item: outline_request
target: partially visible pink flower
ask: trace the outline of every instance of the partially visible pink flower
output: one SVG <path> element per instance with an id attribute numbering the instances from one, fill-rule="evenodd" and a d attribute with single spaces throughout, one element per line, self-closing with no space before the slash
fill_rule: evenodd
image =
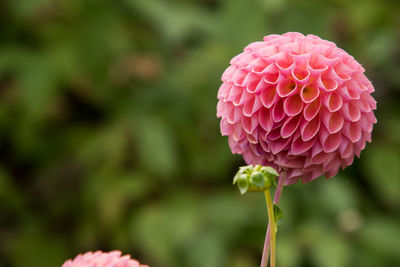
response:
<path id="1" fill-rule="evenodd" d="M 233 153 L 242 154 L 247 164 L 269 165 L 287 174 L 286 184 L 296 183 L 301 177 L 303 182 L 308 182 L 322 175 L 329 177 L 335 176 L 341 166 L 343 169 L 353 163 L 354 155 L 359 157 L 367 141 L 371 142 L 371 133 L 376 119 L 373 112 L 376 108 L 376 102 L 371 95 L 374 89 L 371 83 L 364 74 L 364 68 L 351 56 L 332 42 L 324 40 L 314 35 L 305 36 L 299 33 L 291 32 L 280 35 L 268 35 L 261 41 L 249 44 L 242 53 L 233 58 L 222 76 L 222 84 L 218 93 L 217 116 L 221 118 L 220 127 L 223 135 L 229 136 L 229 144 Z"/>
<path id="2" fill-rule="evenodd" d="M 122 256 L 120 251 L 115 251 L 107 252 L 98 251 L 94 252 L 88 252 L 84 254 L 80 254 L 72 260 L 67 260 L 61 267 L 149 267 L 146 265 L 142 265 L 137 261 L 133 259 L 128 255 Z"/>

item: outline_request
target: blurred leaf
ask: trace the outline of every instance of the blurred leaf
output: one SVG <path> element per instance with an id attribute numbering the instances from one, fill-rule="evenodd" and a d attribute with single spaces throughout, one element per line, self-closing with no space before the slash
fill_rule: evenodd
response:
<path id="1" fill-rule="evenodd" d="M 177 161 L 174 140 L 167 126 L 163 122 L 149 118 L 137 126 L 137 130 L 138 136 L 136 142 L 137 142 L 142 162 L 147 169 L 152 171 L 152 173 L 158 176 L 170 178 L 177 168 Z"/>
<path id="2" fill-rule="evenodd" d="M 400 225 L 397 219 L 388 218 L 384 217 L 378 218 L 368 218 L 366 221 L 364 226 L 361 230 L 360 236 L 360 240 L 364 246 L 370 247 L 374 251 L 381 253 L 381 257 L 394 257 L 400 260 L 400 248 L 398 245 L 398 238 L 400 235 Z"/>
<path id="3" fill-rule="evenodd" d="M 391 145 L 382 145 L 375 143 L 368 148 L 362 159 L 365 167 L 364 171 L 369 182 L 373 188 L 389 206 L 399 207 L 400 199 L 400 153 L 398 149 Z"/>
<path id="4" fill-rule="evenodd" d="M 337 267 L 348 266 L 350 262 L 351 251 L 347 241 L 340 235 L 329 229 L 326 225 L 316 222 L 309 222 L 306 227 L 304 234 L 308 235 L 309 243 L 309 247 L 311 254 L 312 260 L 316 266 Z"/>

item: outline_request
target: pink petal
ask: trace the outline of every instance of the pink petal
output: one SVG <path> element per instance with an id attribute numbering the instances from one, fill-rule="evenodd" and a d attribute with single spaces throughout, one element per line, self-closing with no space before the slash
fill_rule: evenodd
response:
<path id="1" fill-rule="evenodd" d="M 254 116 L 250 117 L 243 116 L 242 121 L 242 127 L 243 129 L 246 133 L 251 134 L 257 126 L 258 122 L 256 119 L 253 119 Z"/>
<path id="2" fill-rule="evenodd" d="M 295 132 L 299 125 L 300 124 L 301 116 L 298 116 L 294 117 L 290 117 L 283 125 L 280 132 L 282 137 L 284 138 L 288 138 L 290 136 Z"/>
<path id="3" fill-rule="evenodd" d="M 260 88 L 263 86 L 258 87 L 260 86 L 258 85 L 260 84 L 262 79 L 258 80 L 255 80 L 250 82 L 246 84 L 246 91 L 249 93 L 255 93 L 257 88 Z M 261 90 L 263 89 L 259 89 Z"/>
<path id="4" fill-rule="evenodd" d="M 238 68 L 235 73 L 234 73 L 232 77 L 232 81 L 233 81 L 235 85 L 240 86 L 242 86 L 244 80 L 248 72 L 243 69 Z"/>
<path id="5" fill-rule="evenodd" d="M 275 65 L 283 72 L 290 73 L 290 68 L 293 64 L 294 66 L 294 61 L 292 57 L 290 56 L 285 52 L 280 52 L 274 56 L 276 59 Z"/>
<path id="6" fill-rule="evenodd" d="M 352 143 L 347 141 L 342 141 L 339 147 L 339 151 L 341 155 L 342 158 L 346 158 L 352 156 L 353 154 L 353 145 Z"/>
<path id="7" fill-rule="evenodd" d="M 229 113 L 227 118 L 229 123 L 233 124 L 237 122 L 242 119 L 243 115 L 243 114 L 240 107 L 233 107 Z"/>
<path id="8" fill-rule="evenodd" d="M 326 111 L 322 117 L 322 121 L 323 120 L 325 126 L 330 134 L 332 134 L 336 133 L 342 129 L 344 121 L 343 116 L 338 112 L 331 113 Z"/>
<path id="9" fill-rule="evenodd" d="M 245 52 L 253 52 L 258 50 L 264 47 L 265 47 L 265 42 L 259 41 L 255 41 L 257 42 L 253 42 L 246 46 L 244 49 Z"/>
<path id="10" fill-rule="evenodd" d="M 225 98 L 224 97 L 230 92 L 230 91 L 232 87 L 232 84 L 227 82 L 228 83 L 222 83 L 222 84 L 219 89 L 218 92 L 217 98 L 220 100 Z"/>
<path id="11" fill-rule="evenodd" d="M 320 92 L 320 91 L 316 86 L 311 84 L 307 84 L 302 87 L 300 95 L 301 95 L 301 98 L 304 103 L 309 103 L 313 101 L 319 96 Z"/>
<path id="12" fill-rule="evenodd" d="M 286 80 L 279 82 L 277 86 L 277 94 L 281 97 L 286 97 L 295 94 L 297 90 L 297 84 L 292 80 Z"/>
<path id="13" fill-rule="evenodd" d="M 243 92 L 243 88 L 239 86 L 233 85 L 230 91 L 229 92 L 229 96 L 228 94 L 227 100 L 231 102 L 235 99 L 235 97 L 240 96 L 241 96 L 242 92 Z"/>
<path id="14" fill-rule="evenodd" d="M 274 64 L 270 64 L 270 65 L 266 67 L 263 74 L 263 78 L 265 82 L 271 84 L 275 84 L 280 76 L 280 74 L 276 68 Z"/>
<path id="15" fill-rule="evenodd" d="M 263 58 L 267 58 L 272 56 L 276 54 L 278 51 L 277 47 L 274 45 L 272 46 L 267 46 L 262 48 L 257 51 L 258 55 Z"/>
<path id="16" fill-rule="evenodd" d="M 342 99 L 342 100 L 347 101 L 353 98 L 351 97 L 349 92 L 346 86 L 343 85 L 338 88 L 337 93 L 341 95 Z"/>
<path id="17" fill-rule="evenodd" d="M 281 126 L 283 125 L 279 125 L 279 124 L 271 130 L 266 136 L 268 140 L 273 141 L 274 141 L 281 137 Z"/>
<path id="18" fill-rule="evenodd" d="M 283 159 L 280 164 L 287 168 L 302 168 L 304 166 L 305 158 L 300 156 L 298 156 L 293 159 L 289 160 L 287 159 Z"/>
<path id="19" fill-rule="evenodd" d="M 269 108 L 277 101 L 276 92 L 276 91 L 275 87 L 271 86 L 267 88 L 264 88 L 261 93 L 260 98 L 261 102 L 264 107 Z M 257 92 L 257 89 L 256 90 Z"/>
<path id="20" fill-rule="evenodd" d="M 259 140 L 259 144 L 265 152 L 270 152 L 269 146 L 264 140 L 263 141 L 261 137 Z"/>
<path id="21" fill-rule="evenodd" d="M 263 36 L 263 41 L 266 42 L 276 39 L 281 37 L 281 35 L 275 34 L 272 34 L 268 35 L 264 37 Z"/>
<path id="22" fill-rule="evenodd" d="M 301 136 L 303 141 L 308 141 L 314 137 L 315 136 L 316 136 L 320 128 L 320 121 L 319 117 L 316 117 L 310 121 L 306 121 L 302 124 L 301 131 Z"/>
<path id="23" fill-rule="evenodd" d="M 251 72 L 249 72 L 246 76 L 243 81 L 243 86 L 248 86 L 248 84 L 254 83 L 258 84 L 259 80 L 260 82 L 261 77 Z"/>
<path id="24" fill-rule="evenodd" d="M 338 87 L 338 82 L 335 80 L 329 77 L 325 76 L 321 76 L 318 80 L 318 84 L 320 88 L 324 90 L 330 92 L 328 91 L 333 91 L 337 89 Z"/>
<path id="25" fill-rule="evenodd" d="M 222 100 L 220 100 L 217 104 L 217 117 L 221 117 L 226 116 L 227 112 L 231 111 L 227 109 L 230 107 Z"/>
<path id="26" fill-rule="evenodd" d="M 263 149 L 259 144 L 252 144 L 251 142 L 250 147 L 251 151 L 257 156 L 260 157 L 264 157 L 266 153 Z"/>
<path id="27" fill-rule="evenodd" d="M 339 132 L 333 134 L 329 134 L 329 133 L 325 131 L 321 131 L 321 136 L 320 134 L 321 140 L 321 141 L 324 151 L 327 153 L 335 151 L 340 145 L 342 137 L 341 138 L 341 133 Z"/>
<path id="28" fill-rule="evenodd" d="M 328 69 L 328 67 L 326 63 L 326 59 L 324 57 L 317 53 L 313 53 L 309 59 L 308 58 L 307 64 L 311 71 L 312 72 L 316 73 L 314 74 L 320 73 Z"/>
<path id="29" fill-rule="evenodd" d="M 276 105 L 272 108 L 272 115 L 273 121 L 278 122 L 282 120 L 285 116 L 285 114 L 283 106 L 283 101 L 281 100 L 279 100 Z"/>
<path id="30" fill-rule="evenodd" d="M 245 90 L 244 89 L 239 99 L 239 101 L 238 102 L 235 98 L 232 103 L 236 106 L 240 106 L 246 103 L 251 100 L 254 96 L 254 94 L 251 94 L 249 93 Z"/>
<path id="31" fill-rule="evenodd" d="M 362 135 L 362 133 L 361 128 L 359 124 L 355 122 L 346 122 L 344 125 L 343 130 L 343 134 L 350 140 L 354 143 L 360 140 Z"/>
<path id="32" fill-rule="evenodd" d="M 227 136 L 232 134 L 234 129 L 234 125 L 228 123 L 227 119 L 226 118 L 222 118 L 224 119 L 221 119 L 220 123 L 220 127 L 222 135 Z"/>
<path id="33" fill-rule="evenodd" d="M 254 98 L 245 103 L 245 104 L 243 107 L 243 114 L 248 117 L 252 116 L 254 113 L 260 109 L 262 105 L 260 100 L 258 97 L 254 97 Z"/>
<path id="34" fill-rule="evenodd" d="M 346 84 L 346 85 L 348 92 L 349 95 L 351 99 L 359 99 L 360 97 L 360 91 L 359 86 L 355 81 L 351 80 L 349 80 Z"/>
<path id="35" fill-rule="evenodd" d="M 322 152 L 318 154 L 316 154 L 313 158 L 312 156 L 311 162 L 314 164 L 322 164 L 327 161 L 331 160 L 335 155 L 335 153 L 328 153 Z"/>
<path id="36" fill-rule="evenodd" d="M 338 156 L 336 156 L 330 161 L 328 161 L 324 162 L 323 166 L 323 170 L 326 172 L 331 172 L 327 175 L 330 177 L 334 176 L 337 172 L 340 167 L 341 163 L 341 161 Z"/>
<path id="37" fill-rule="evenodd" d="M 298 68 L 296 66 L 296 68 L 292 70 L 292 74 L 295 80 L 299 82 L 303 83 L 309 79 L 310 75 L 310 71 L 306 70 L 308 69 Z"/>
<path id="38" fill-rule="evenodd" d="M 267 132 L 271 131 L 273 124 L 273 122 L 270 110 L 269 109 L 261 108 L 259 112 L 259 122 L 262 128 Z"/>
<path id="39" fill-rule="evenodd" d="M 226 69 L 222 75 L 221 79 L 223 82 L 227 82 L 231 81 L 234 73 L 236 72 L 237 68 L 236 66 L 232 65 L 230 66 Z"/>
<path id="40" fill-rule="evenodd" d="M 250 53 L 243 53 L 240 55 L 242 55 L 235 63 L 234 65 L 236 65 L 240 67 L 241 68 L 245 68 L 247 67 L 253 62 L 257 59 L 254 54 Z"/>
<path id="41" fill-rule="evenodd" d="M 303 141 L 300 137 L 295 140 L 292 144 L 291 149 L 291 153 L 295 155 L 298 155 L 303 153 L 311 149 L 315 142 L 317 138 L 315 135 L 314 138 L 312 138 L 306 141 Z"/>
<path id="42" fill-rule="evenodd" d="M 285 113 L 289 116 L 294 116 L 298 114 L 302 111 L 303 107 L 303 102 L 299 95 L 297 94 L 295 94 L 284 100 L 284 109 Z"/>
<path id="43" fill-rule="evenodd" d="M 238 141 L 244 138 L 245 136 L 245 132 L 244 132 L 240 123 L 237 123 L 235 127 L 232 135 L 234 140 L 237 141 Z"/>
<path id="44" fill-rule="evenodd" d="M 282 151 L 283 149 L 291 147 L 290 146 L 290 144 L 292 140 L 291 138 L 286 139 L 280 138 L 277 140 L 276 140 L 272 143 L 270 145 L 271 152 L 274 154 L 276 154 Z"/>
<path id="45" fill-rule="evenodd" d="M 254 132 L 252 133 L 254 134 L 250 134 L 246 133 L 247 140 L 249 141 L 250 145 L 253 144 L 258 144 L 258 132 L 256 131 Z"/>
<path id="46" fill-rule="evenodd" d="M 343 81 L 349 80 L 351 78 L 351 74 L 355 71 L 350 68 L 350 67 L 345 64 L 341 62 L 339 64 L 335 65 L 333 69 L 340 79 Z"/>
<path id="47" fill-rule="evenodd" d="M 335 93 L 330 93 L 329 95 L 328 93 L 324 99 L 324 103 L 330 112 L 334 112 L 339 110 L 342 107 L 343 103 L 341 96 Z"/>
<path id="48" fill-rule="evenodd" d="M 246 66 L 246 69 L 250 71 L 251 72 L 255 73 L 260 74 L 265 67 L 266 67 L 267 63 L 266 61 L 258 57 L 257 57 Z"/>
<path id="49" fill-rule="evenodd" d="M 361 116 L 361 114 L 360 110 L 356 104 L 352 102 L 345 102 L 342 107 L 342 113 L 346 119 L 351 121 L 354 122 L 359 120 Z"/>
<path id="50" fill-rule="evenodd" d="M 321 102 L 319 98 L 317 98 L 317 99 L 310 103 L 306 105 L 303 112 L 304 114 L 304 118 L 309 121 L 310 120 L 311 120 L 317 115 L 319 111 L 321 106 Z"/>

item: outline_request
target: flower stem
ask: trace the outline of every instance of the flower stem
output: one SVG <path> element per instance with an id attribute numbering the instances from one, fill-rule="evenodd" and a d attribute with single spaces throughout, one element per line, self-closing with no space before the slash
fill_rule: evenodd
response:
<path id="1" fill-rule="evenodd" d="M 270 228 L 270 237 L 271 235 L 270 244 L 271 252 L 270 263 L 270 267 L 276 267 L 276 228 L 274 215 L 272 198 L 271 197 L 270 190 L 268 189 L 264 191 L 265 195 L 268 213 L 269 222 Z"/>
<path id="2" fill-rule="evenodd" d="M 268 223 L 265 240 L 264 246 L 261 263 L 260 267 L 266 267 L 267 265 L 269 253 L 270 241 L 270 223 Z M 281 195 L 282 194 L 282 190 L 285 183 L 286 177 L 286 173 L 284 172 L 282 172 L 278 182 L 278 184 L 277 188 L 275 192 L 274 198 L 274 202 L 277 204 L 279 204 Z"/>

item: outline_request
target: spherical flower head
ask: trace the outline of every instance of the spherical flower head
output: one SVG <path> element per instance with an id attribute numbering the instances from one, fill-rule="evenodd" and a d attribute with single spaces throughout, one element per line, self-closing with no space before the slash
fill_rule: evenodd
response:
<path id="1" fill-rule="evenodd" d="M 120 251 L 115 251 L 107 252 L 98 251 L 94 252 L 88 252 L 84 254 L 80 254 L 72 260 L 67 260 L 61 267 L 149 267 L 146 265 L 142 265 L 137 261 L 133 259 L 128 255 L 122 256 Z"/>
<path id="2" fill-rule="evenodd" d="M 371 95 L 374 89 L 371 83 L 364 74 L 364 68 L 351 56 L 332 42 L 324 40 L 314 35 L 305 36 L 299 33 L 291 32 L 281 35 L 267 35 L 263 41 L 250 43 L 242 53 L 234 57 L 222 76 L 222 84 L 218 93 L 217 116 L 221 118 L 220 125 L 222 134 L 229 137 L 229 144 L 233 153 L 242 154 L 247 164 L 272 166 L 287 175 L 286 184 L 292 184 L 300 179 L 304 182 L 308 182 L 322 175 L 328 178 L 336 175 L 339 169 L 351 165 L 355 155 L 359 157 L 367 142 L 371 142 L 371 133 L 376 120 L 373 112 L 376 108 L 376 102 Z"/>

